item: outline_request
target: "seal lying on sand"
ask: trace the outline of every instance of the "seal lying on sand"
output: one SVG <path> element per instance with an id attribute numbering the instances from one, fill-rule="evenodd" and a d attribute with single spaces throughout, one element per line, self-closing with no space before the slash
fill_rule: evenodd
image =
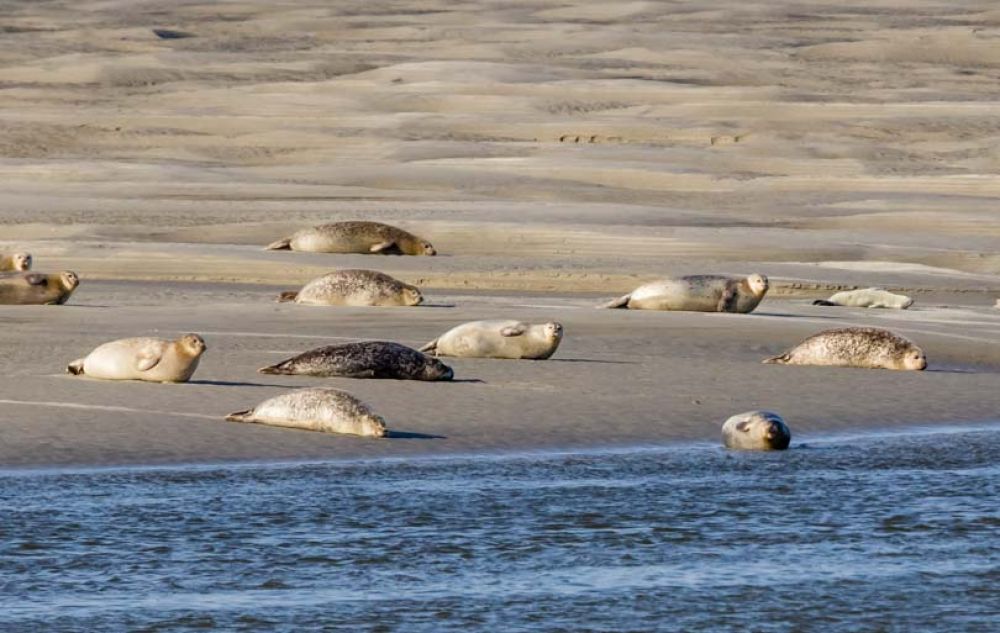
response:
<path id="1" fill-rule="evenodd" d="M 363 403 L 348 393 L 334 389 L 308 388 L 293 391 L 266 400 L 252 409 L 233 413 L 225 418 L 229 421 L 255 423 L 322 432 L 348 434 L 379 438 L 385 436 L 387 432 L 384 419 L 374 413 Z"/>
<path id="2" fill-rule="evenodd" d="M 13 305 L 60 305 L 65 303 L 79 284 L 79 279 L 75 273 L 70 271 L 65 271 L 57 274 L 48 274 L 33 272 L 5 273 L 0 274 L 0 304 Z"/>
<path id="3" fill-rule="evenodd" d="M 31 269 L 32 261 L 32 256 L 27 253 L 15 253 L 8 255 L 0 254 L 0 272 L 27 271 Z"/>
<path id="4" fill-rule="evenodd" d="M 810 337 L 786 353 L 763 361 L 763 363 L 874 368 L 897 370 L 924 370 L 927 365 L 925 354 L 920 348 L 907 339 L 888 330 L 877 328 L 852 327 L 824 331 Z"/>
<path id="5" fill-rule="evenodd" d="M 274 242 L 266 247 L 267 250 L 286 250 L 329 253 L 341 253 L 423 255 L 433 256 L 437 253 L 430 243 L 400 228 L 378 222 L 360 221 L 348 221 L 322 225 L 298 231 L 289 237 Z"/>
<path id="6" fill-rule="evenodd" d="M 149 337 L 122 339 L 102 344 L 84 358 L 71 362 L 66 372 L 76 375 L 85 375 L 92 378 L 111 380 L 135 380 L 165 383 L 187 382 L 194 373 L 204 352 L 207 348 L 203 339 L 195 334 L 186 334 L 175 341 Z"/>
<path id="7" fill-rule="evenodd" d="M 651 310 L 750 313 L 755 309 L 764 297 L 769 287 L 768 278 L 761 274 L 753 274 L 745 278 L 737 278 L 715 275 L 697 275 L 665 279 L 642 285 L 630 293 L 599 306 L 601 308 L 621 308 Z"/>
<path id="8" fill-rule="evenodd" d="M 838 292 L 827 299 L 814 301 L 812 305 L 873 308 L 906 309 L 910 307 L 914 301 L 911 297 L 891 293 L 879 288 L 874 287 L 870 288 Z"/>
<path id="9" fill-rule="evenodd" d="M 738 450 L 782 450 L 787 449 L 790 443 L 791 435 L 789 428 L 778 414 L 766 411 L 750 411 L 730 417 L 724 424 L 722 428 L 723 443 L 726 448 Z"/>
<path id="10" fill-rule="evenodd" d="M 494 320 L 469 322 L 455 327 L 436 339 L 424 345 L 420 350 L 438 356 L 542 360 L 552 356 L 560 344 L 563 334 L 563 326 L 559 323 L 530 324 L 511 320 Z"/>
<path id="11" fill-rule="evenodd" d="M 274 365 L 258 369 L 261 374 L 305 375 L 323 377 L 339 376 L 355 378 L 376 378 L 421 380 L 426 381 L 449 380 L 453 379 L 453 370 L 442 362 L 404 345 L 390 342 L 366 341 L 327 346 L 309 351 Z"/>
<path id="12" fill-rule="evenodd" d="M 358 269 L 347 269 L 326 274 L 309 282 L 299 291 L 282 292 L 278 299 L 279 302 L 293 301 L 300 304 L 310 305 L 347 306 L 418 306 L 423 300 L 420 290 L 381 272 Z"/>

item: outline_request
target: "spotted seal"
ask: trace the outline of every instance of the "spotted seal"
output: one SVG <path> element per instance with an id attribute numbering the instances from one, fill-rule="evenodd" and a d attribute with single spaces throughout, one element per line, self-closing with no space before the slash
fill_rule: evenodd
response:
<path id="1" fill-rule="evenodd" d="M 345 221 L 321 225 L 298 231 L 290 236 L 269 244 L 265 250 L 286 250 L 329 253 L 394 254 L 436 256 L 436 250 L 429 242 L 397 227 L 377 222 L 365 221 Z"/>
<path id="2" fill-rule="evenodd" d="M 21 252 L 7 255 L 0 254 L 0 272 L 17 272 L 30 271 L 32 264 L 32 256 L 28 253 Z"/>
<path id="3" fill-rule="evenodd" d="M 186 334 L 174 341 L 149 337 L 121 339 L 102 344 L 85 357 L 68 364 L 67 373 L 105 380 L 136 380 L 149 382 L 170 383 L 187 382 L 194 373 L 207 346 L 198 334 Z"/>
<path id="4" fill-rule="evenodd" d="M 330 433 L 348 434 L 379 438 L 386 436 L 387 431 L 384 419 L 370 410 L 368 406 L 347 392 L 324 388 L 307 388 L 293 391 L 269 399 L 248 410 L 235 412 L 225 417 L 228 421 L 252 423 Z"/>
<path id="5" fill-rule="evenodd" d="M 886 329 L 866 327 L 849 327 L 824 331 L 810 337 L 786 353 L 761 361 L 770 364 L 811 365 L 889 369 L 894 370 L 923 370 L 928 366 L 923 350 L 907 339 Z"/>
<path id="6" fill-rule="evenodd" d="M 300 304 L 311 305 L 344 306 L 416 306 L 424 301 L 419 289 L 381 272 L 359 269 L 348 269 L 329 273 L 310 281 L 298 291 L 282 292 L 278 299 L 279 302 L 293 301 Z"/>
<path id="7" fill-rule="evenodd" d="M 788 427 L 778 414 L 766 411 L 750 411 L 730 417 L 724 424 L 722 428 L 722 435 L 723 443 L 726 448 L 737 450 L 782 450 L 787 449 L 790 443 L 791 433 Z"/>
<path id="8" fill-rule="evenodd" d="M 0 304 L 13 305 L 60 305 L 66 303 L 70 296 L 80 283 L 78 276 L 73 271 L 66 271 L 56 274 L 49 274 L 33 272 L 0 273 Z"/>
<path id="9" fill-rule="evenodd" d="M 366 341 L 334 345 L 317 348 L 258 371 L 265 374 L 302 375 L 325 377 L 339 376 L 355 378 L 365 378 L 434 381 L 447 381 L 453 378 L 453 370 L 442 362 L 404 345 L 392 342 Z"/>
<path id="10" fill-rule="evenodd" d="M 739 278 L 717 275 L 696 275 L 665 279 L 642 285 L 630 293 L 598 306 L 600 308 L 620 308 L 650 310 L 751 313 L 763 299 L 769 287 L 768 278 L 761 274 L 753 274 L 743 278 Z"/>
<path id="11" fill-rule="evenodd" d="M 915 301 L 910 297 L 892 293 L 876 287 L 837 292 L 825 300 L 815 300 L 812 305 L 873 308 L 904 309 L 910 308 Z"/>
<path id="12" fill-rule="evenodd" d="M 457 326 L 420 348 L 420 351 L 439 356 L 541 360 L 551 357 L 559 346 L 563 336 L 563 326 L 555 321 L 541 324 L 532 324 L 511 320 L 486 320 L 470 322 Z"/>

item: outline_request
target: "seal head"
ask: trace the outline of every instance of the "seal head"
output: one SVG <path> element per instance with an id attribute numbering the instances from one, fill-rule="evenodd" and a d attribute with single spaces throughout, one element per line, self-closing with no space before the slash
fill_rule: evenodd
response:
<path id="1" fill-rule="evenodd" d="M 791 438 L 791 433 L 784 421 L 778 414 L 767 411 L 750 411 L 730 417 L 724 424 L 722 430 L 723 443 L 726 448 L 737 450 L 784 450 L 788 448 Z"/>

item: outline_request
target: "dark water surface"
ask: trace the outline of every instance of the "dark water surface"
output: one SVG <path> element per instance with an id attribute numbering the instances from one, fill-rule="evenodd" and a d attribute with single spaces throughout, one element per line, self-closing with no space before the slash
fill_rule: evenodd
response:
<path id="1" fill-rule="evenodd" d="M 834 438 L 777 454 L 733 454 L 703 443 L 638 451 L 428 460 L 70 472 L 25 472 L 0 474 L 0 631 L 344 630 L 357 631 L 999 631 L 1000 623 L 1000 429 L 990 429 Z"/>

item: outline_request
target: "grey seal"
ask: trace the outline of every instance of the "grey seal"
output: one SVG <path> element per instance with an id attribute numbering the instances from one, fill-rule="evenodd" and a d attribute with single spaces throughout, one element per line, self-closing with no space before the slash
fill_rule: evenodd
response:
<path id="1" fill-rule="evenodd" d="M 602 308 L 620 308 L 650 310 L 751 313 L 763 299 L 769 288 L 768 278 L 761 274 L 752 274 L 745 278 L 716 275 L 695 275 L 659 280 L 641 286 L 627 294 L 598 306 Z"/>
<path id="2" fill-rule="evenodd" d="M 80 284 L 78 276 L 73 271 L 66 271 L 56 274 L 47 274 L 35 272 L 0 273 L 0 304 L 13 305 L 60 305 L 66 303 L 72 293 Z"/>
<path id="3" fill-rule="evenodd" d="M 812 305 L 873 308 L 904 309 L 911 307 L 914 301 L 911 297 L 892 293 L 876 287 L 837 292 L 827 299 L 814 301 Z"/>
<path id="4" fill-rule="evenodd" d="M 308 388 L 292 391 L 269 399 L 248 410 L 235 412 L 225 417 L 228 421 L 252 423 L 329 433 L 348 434 L 379 438 L 384 437 L 387 432 L 385 421 L 382 417 L 372 412 L 368 406 L 347 392 L 334 389 L 318 388 Z"/>
<path id="5" fill-rule="evenodd" d="M 365 221 L 345 221 L 322 225 L 298 231 L 289 237 L 274 242 L 267 246 L 265 250 L 286 250 L 329 253 L 392 254 L 436 256 L 436 250 L 429 242 L 397 227 L 377 222 Z"/>
<path id="6" fill-rule="evenodd" d="M 261 374 L 305 375 L 323 377 L 339 376 L 355 378 L 365 378 L 434 381 L 447 381 L 453 378 L 453 370 L 442 362 L 407 346 L 392 342 L 374 341 L 365 341 L 326 346 L 311 350 L 271 366 L 258 369 Z"/>
<path id="7" fill-rule="evenodd" d="M 810 337 L 786 353 L 761 361 L 770 364 L 812 365 L 887 369 L 894 370 L 923 370 L 928 366 L 923 350 L 907 339 L 886 329 L 866 327 L 850 327 L 824 331 Z"/>
<path id="8" fill-rule="evenodd" d="M 532 324 L 511 320 L 486 320 L 465 323 L 453 328 L 434 340 L 424 345 L 420 350 L 438 356 L 542 360 L 551 357 L 559 346 L 563 336 L 563 326 L 556 322 Z"/>
<path id="9" fill-rule="evenodd" d="M 187 382 L 194 373 L 207 346 L 198 334 L 186 334 L 174 341 L 148 337 L 122 339 L 102 344 L 85 357 L 69 364 L 67 372 L 76 375 L 85 375 L 92 378 L 111 380 L 137 380 L 150 382 L 171 383 Z"/>
<path id="10" fill-rule="evenodd" d="M 423 298 L 418 288 L 380 272 L 360 269 L 347 269 L 329 273 L 310 281 L 298 291 L 282 292 L 278 299 L 279 302 L 293 301 L 300 304 L 310 305 L 375 306 L 414 306 L 422 303 Z"/>
<path id="11" fill-rule="evenodd" d="M 737 450 L 786 450 L 790 443 L 791 433 L 784 421 L 778 414 L 767 411 L 750 411 L 730 417 L 724 424 L 722 428 L 722 435 L 723 443 L 726 448 Z"/>

